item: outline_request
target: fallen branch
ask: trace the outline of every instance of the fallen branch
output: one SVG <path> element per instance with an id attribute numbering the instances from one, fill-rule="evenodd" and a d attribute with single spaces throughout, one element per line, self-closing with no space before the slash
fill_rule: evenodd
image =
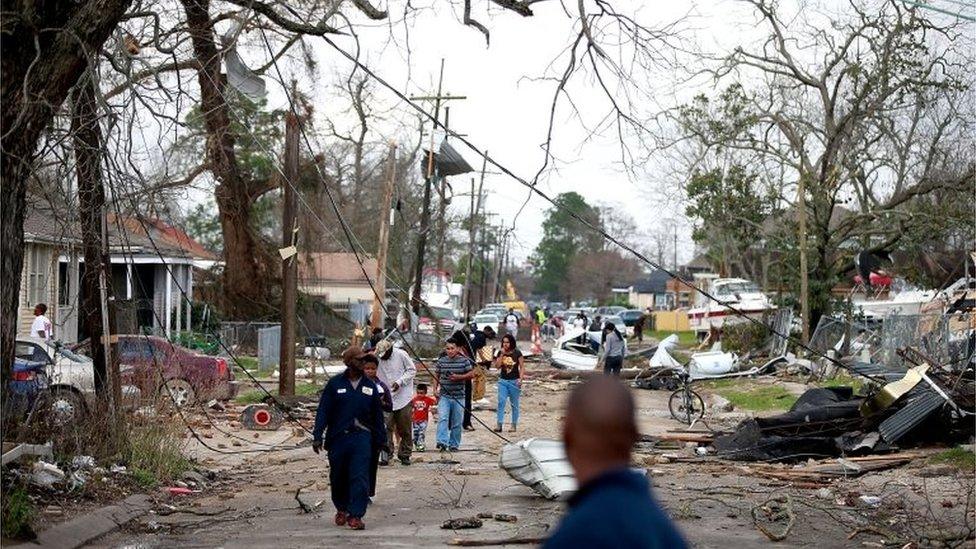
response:
<path id="1" fill-rule="evenodd" d="M 789 495 L 771 498 L 759 505 L 753 507 L 751 511 L 754 523 L 758 530 L 768 537 L 771 541 L 782 541 L 787 537 L 795 522 L 795 516 L 792 503 L 792 499 Z M 785 527 L 779 532 L 775 532 L 768 528 L 764 522 L 771 525 L 784 520 L 786 521 Z"/>
<path id="2" fill-rule="evenodd" d="M 524 537 L 520 538 L 488 539 L 481 540 L 456 538 L 447 543 L 448 545 L 455 546 L 477 547 L 484 546 L 513 545 L 535 545 L 540 544 L 546 541 L 547 537 Z"/>
<path id="3" fill-rule="evenodd" d="M 294 498 L 298 503 L 300 508 L 304 513 L 308 514 L 313 512 L 314 508 L 306 503 L 300 498 L 300 494 L 303 488 L 307 488 L 315 484 L 313 482 L 299 487 L 298 488 L 295 493 Z"/>

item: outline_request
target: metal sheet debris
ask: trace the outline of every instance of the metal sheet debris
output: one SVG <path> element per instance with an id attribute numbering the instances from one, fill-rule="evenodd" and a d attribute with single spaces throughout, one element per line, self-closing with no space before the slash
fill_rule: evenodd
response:
<path id="1" fill-rule="evenodd" d="M 573 493 L 577 487 L 575 476 L 566 456 L 563 442 L 549 439 L 531 438 L 526 440 L 508 444 L 503 447 L 500 459 L 500 467 L 516 480 L 528 486 L 547 499 L 564 499 Z"/>

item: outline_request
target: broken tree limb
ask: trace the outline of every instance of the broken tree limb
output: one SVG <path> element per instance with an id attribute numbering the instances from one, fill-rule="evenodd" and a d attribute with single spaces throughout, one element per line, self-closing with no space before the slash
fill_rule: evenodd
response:
<path id="1" fill-rule="evenodd" d="M 298 503 L 300 508 L 304 513 L 308 514 L 313 512 L 314 508 L 306 503 L 300 498 L 300 494 L 303 489 L 314 485 L 314 482 L 298 487 L 295 493 L 294 498 Z"/>
<path id="2" fill-rule="evenodd" d="M 487 546 L 512 545 L 535 545 L 540 544 L 546 541 L 547 537 L 524 537 L 520 538 L 486 539 L 480 540 L 455 538 L 447 544 L 454 546 L 476 547 Z"/>
<path id="3" fill-rule="evenodd" d="M 773 541 L 782 541 L 787 537 L 795 522 L 795 514 L 793 510 L 792 498 L 788 495 L 771 498 L 760 504 L 753 507 L 751 512 L 756 528 Z M 786 522 L 779 531 L 774 531 L 770 526 Z"/>

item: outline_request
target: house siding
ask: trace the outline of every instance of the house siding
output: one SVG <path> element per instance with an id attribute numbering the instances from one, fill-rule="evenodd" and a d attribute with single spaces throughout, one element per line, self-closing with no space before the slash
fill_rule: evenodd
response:
<path id="1" fill-rule="evenodd" d="M 45 276 L 45 285 L 37 302 L 42 302 L 48 305 L 47 316 L 53 320 L 57 318 L 58 301 L 57 297 L 58 281 L 58 248 L 49 244 L 34 242 L 25 242 L 24 264 L 21 275 L 21 287 L 18 311 L 19 322 L 18 327 L 18 334 L 25 335 L 30 334 L 30 326 L 34 319 L 33 310 L 37 303 L 29 298 L 29 285 L 30 279 L 29 274 L 36 255 L 41 254 L 45 257 L 46 264 L 44 268 Z M 55 337 L 60 339 L 59 327 L 55 326 Z"/>
<path id="2" fill-rule="evenodd" d="M 365 283 L 348 284 L 336 283 L 321 283 L 315 282 L 309 283 L 299 282 L 299 291 L 310 295 L 323 297 L 330 302 L 363 302 L 372 301 L 374 297 L 371 287 Z"/>

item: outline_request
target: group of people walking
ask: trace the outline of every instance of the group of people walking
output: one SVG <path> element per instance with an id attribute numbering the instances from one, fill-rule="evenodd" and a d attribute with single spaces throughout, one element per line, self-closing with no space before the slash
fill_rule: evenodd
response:
<path id="1" fill-rule="evenodd" d="M 500 350 L 496 353 L 488 342 L 497 338 L 491 327 L 481 330 L 456 332 L 446 343 L 433 368 L 433 396 L 428 395 L 428 385 L 415 383 L 417 368 L 409 354 L 388 339 L 371 340 L 368 351 L 358 347 L 350 347 L 343 352 L 342 359 L 347 369 L 341 375 L 331 378 L 322 390 L 313 431 L 313 450 L 319 454 L 324 448 L 328 453 L 332 499 L 337 510 L 334 519 L 336 525 L 363 530 L 366 507 L 375 494 L 378 468 L 391 462 L 395 458 L 404 466 L 410 466 L 412 451 L 425 451 L 426 432 L 432 410 L 437 415 L 436 448 L 443 452 L 460 450 L 463 429 L 470 426 L 473 380 L 484 377 L 483 370 L 493 366 L 499 369 L 497 421 L 496 431 L 500 432 L 505 422 L 506 406 L 511 408 L 511 433 L 517 430 L 524 363 L 513 334 L 508 333 L 503 336 Z"/>

